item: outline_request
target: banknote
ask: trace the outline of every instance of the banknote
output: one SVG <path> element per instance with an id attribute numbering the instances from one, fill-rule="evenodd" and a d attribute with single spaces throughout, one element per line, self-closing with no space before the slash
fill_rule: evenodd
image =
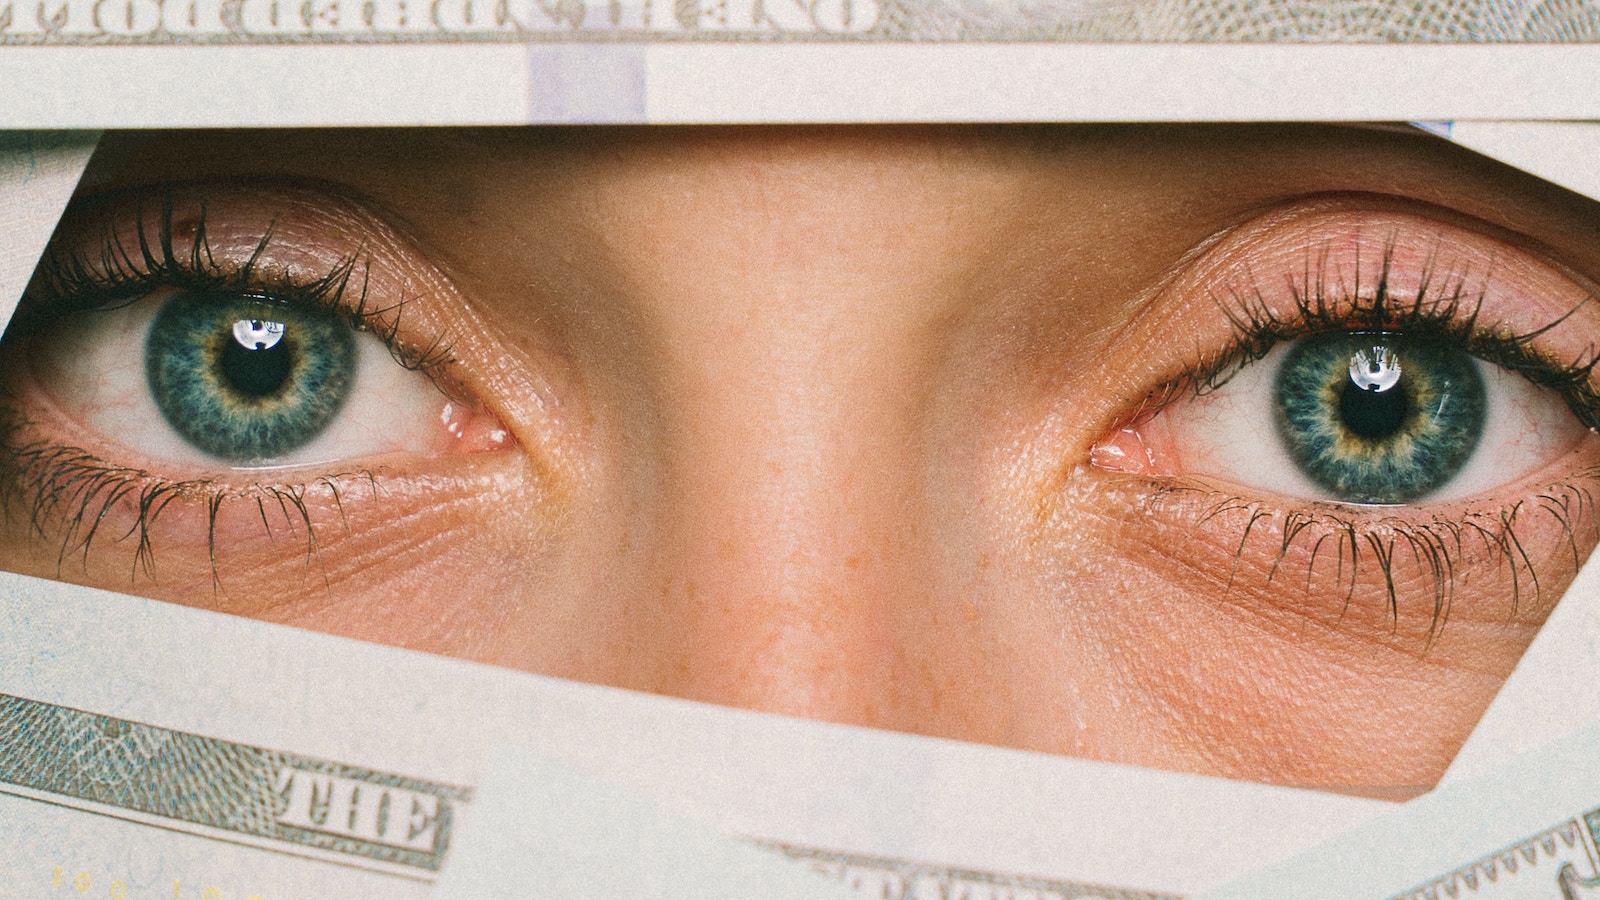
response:
<path id="1" fill-rule="evenodd" d="M 77 884 L 104 896 L 199 898 L 422 897 L 449 862 L 496 751 L 511 743 L 734 838 L 868 896 L 898 884 L 899 896 L 1016 896 L 1150 900 L 1187 895 L 1309 846 L 1391 807 L 1378 801 L 1127 767 L 794 719 L 539 677 L 22 576 L 0 575 L 0 835 L 1 896 L 77 896 Z"/>
<path id="2" fill-rule="evenodd" d="M 1442 2 L 1371 3 L 1358 0 L 1259 0 L 1247 3 L 1206 0 L 828 0 L 817 2 L 594 0 L 434 0 L 431 4 L 392 0 L 290 2 L 286 0 L 7 0 L 0 8 L 0 45 L 163 44 L 274 44 L 284 42 L 404 42 L 629 40 L 756 40 L 809 41 L 845 38 L 870 41 L 1263 43 L 1308 42 L 1493 43 L 1582 43 L 1600 40 L 1600 23 L 1583 0 L 1446 0 Z"/>
<path id="3" fill-rule="evenodd" d="M 1273 864 L 1225 887 L 1202 895 L 1205 900 L 1292 898 L 1299 900 L 1440 900 L 1468 897 L 1486 900 L 1582 900 L 1600 896 L 1600 744 L 1600 727 L 1590 727 L 1437 790 L 1333 840 L 1302 857 Z"/>
<path id="4" fill-rule="evenodd" d="M 495 752 L 512 742 L 745 841 L 743 845 L 871 896 L 1024 896 L 1111 899 L 1183 896 L 1379 814 L 1383 804 L 816 725 L 539 679 L 9 576 L 0 689 L 0 827 L 19 850 L 0 863 L 18 897 L 102 893 L 112 896 L 421 896 L 457 849 Z M 1565 863 L 1567 897 L 1593 881 L 1593 837 L 1600 812 L 1593 808 L 1516 835 L 1468 862 L 1423 877 L 1414 893 L 1495 879 L 1553 861 Z M 15 135 L 7 147 L 8 178 L 0 201 L 41 205 L 29 214 L 48 222 L 63 202 L 92 143 L 92 135 Z M 18 287 L 44 239 L 36 227 L 0 276 Z M 1586 597 L 1596 576 L 1584 574 L 1573 593 Z M 1572 631 L 1556 618 L 1549 639 Z M 1592 637 L 1600 625 L 1571 626 Z"/>
<path id="5" fill-rule="evenodd" d="M 472 821 L 460 831 L 458 850 L 435 888 L 434 900 L 503 900 L 540 896 L 595 900 L 625 897 L 641 900 L 743 900 L 754 896 L 770 900 L 850 900 L 852 889 L 762 847 L 722 833 L 704 823 L 673 814 L 639 796 L 522 747 L 510 744 L 500 749 L 486 771 L 472 809 Z"/>
<path id="6" fill-rule="evenodd" d="M 769 716 L 529 676 L 57 583 L 7 575 L 0 579 L 0 896 L 104 895 L 192 898 L 423 896 L 448 863 L 493 754 L 511 742 L 712 829 L 741 849 L 837 887 L 906 896 L 951 894 L 1152 900 L 1185 894 L 1270 857 L 1299 850 L 1386 807 L 1372 801 L 1043 756 Z M 11 135 L 1 172 L 9 253 L 2 275 L 12 303 L 87 158 L 94 135 Z"/>
<path id="7" fill-rule="evenodd" d="M 1497 769 L 1524 753 L 1600 720 L 1600 695 L 1588 686 L 1590 675 L 1600 663 L 1600 561 L 1591 558 L 1564 596 L 1447 770 L 1444 782 Z"/>
<path id="8" fill-rule="evenodd" d="M 98 139 L 94 132 L 0 132 L 0 251 L 0 321 L 8 321 L 58 219 Z"/>
<path id="9" fill-rule="evenodd" d="M 1600 151 L 1600 122 L 1502 121 L 1460 121 L 1456 122 L 1418 123 L 1422 127 L 1463 146 L 1591 198 L 1600 199 L 1600 176 L 1592 162 Z"/>
<path id="10" fill-rule="evenodd" d="M 1600 118 L 1600 97 L 1587 88 L 1600 76 L 1600 25 L 1582 0 L 1549 0 L 1374 3 L 1362 0 L 524 0 L 5 0 L 0 3 L 0 85 L 0 128 L 699 122 L 1555 119 Z"/>

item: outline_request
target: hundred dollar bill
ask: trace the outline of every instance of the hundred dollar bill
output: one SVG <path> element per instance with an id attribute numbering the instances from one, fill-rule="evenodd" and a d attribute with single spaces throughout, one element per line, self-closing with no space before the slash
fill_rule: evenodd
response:
<path id="1" fill-rule="evenodd" d="M 871 896 L 1016 896 L 1150 900 L 1184 896 L 1309 846 L 1391 807 L 1381 802 L 1070 759 L 782 717 L 545 678 L 38 579 L 0 574 L 0 578 L 0 897 L 113 896 L 216 900 L 334 897 L 422 897 L 458 850 L 496 750 L 515 743 L 578 773 L 648 799 L 656 807 L 764 848 L 764 852 Z M 515 797 L 530 828 L 539 821 L 538 794 Z"/>
<path id="2" fill-rule="evenodd" d="M 810 41 L 843 37 L 882 41 L 1004 41 L 1208 43 L 1357 42 L 1442 43 L 1580 43 L 1600 41 L 1600 23 L 1584 0 L 1458 0 L 1382 3 L 1351 0 L 1264 0 L 1248 3 L 1195 0 L 820 0 L 812 2 L 597 0 L 451 0 L 344 3 L 327 0 L 5 0 L 0 43 L 17 45 L 170 44 L 393 41 L 398 42 L 484 40 L 506 42 L 636 39 L 654 40 L 741 39 Z"/>
<path id="3" fill-rule="evenodd" d="M 1275 863 L 1219 890 L 1204 894 L 1202 900 L 1451 900 L 1468 897 L 1480 900 L 1589 900 L 1600 895 L 1600 726 L 1588 728 L 1531 752 L 1516 755 L 1497 768 L 1465 778 L 1363 825 L 1300 857 Z"/>
<path id="4" fill-rule="evenodd" d="M 422 895 L 450 855 L 494 749 L 512 740 L 749 841 L 766 852 L 871 896 L 1026 896 L 1044 898 L 1149 898 L 1182 896 L 1380 812 L 1381 804 L 787 720 L 539 679 L 7 575 L 0 582 L 0 845 L 19 848 L 0 860 L 0 880 L 18 896 L 300 897 Z M 7 253 L 0 256 L 0 299 L 13 302 L 92 145 L 92 135 L 11 135 L 0 159 L 0 202 L 7 210 Z M 1516 847 L 1592 847 L 1592 834 L 1563 824 Z"/>
<path id="5" fill-rule="evenodd" d="M 433 900 L 516 900 L 531 897 L 558 897 L 564 900 L 747 900 L 852 900 L 852 889 L 761 847 L 718 832 L 714 827 L 666 812 L 644 798 L 518 746 L 506 746 L 497 753 L 486 774 L 474 804 L 471 826 L 461 832 L 458 846 L 433 895 Z"/>
<path id="6" fill-rule="evenodd" d="M 8 322 L 56 223 L 75 187 L 98 137 L 92 132 L 23 132 L 0 132 L 0 322 Z"/>
<path id="7" fill-rule="evenodd" d="M 1460 121 L 1456 122 L 1415 123 L 1420 127 L 1499 161 L 1516 167 L 1553 183 L 1594 199 L 1600 199 L 1600 169 L 1594 162 L 1600 155 L 1600 122 L 1580 121 Z"/>
<path id="8" fill-rule="evenodd" d="M 1366 0 L 631 0 L 0 0 L 0 128 L 698 122 L 1562 119 L 1600 118 L 1600 22 L 1582 0 L 1454 0 L 1377 3 Z"/>
<path id="9" fill-rule="evenodd" d="M 700 843 L 748 842 L 731 855 L 765 859 L 825 885 L 878 896 L 1016 896 L 1145 900 L 1178 896 L 1272 856 L 1300 849 L 1383 808 L 1380 803 L 1077 761 L 767 716 L 541 678 L 19 576 L 0 577 L 0 897 L 107 896 L 206 900 L 424 896 L 449 860 L 494 750 L 510 741 L 714 829 Z M 11 134 L 0 143 L 0 307 L 11 308 L 88 157 L 94 135 Z M 550 821 L 537 796 L 498 796 L 522 829 Z"/>
<path id="10" fill-rule="evenodd" d="M 1505 766 L 1519 755 L 1600 720 L 1600 692 L 1592 687 L 1593 674 L 1600 666 L 1600 555 L 1593 555 L 1579 573 L 1453 761 L 1444 778 L 1445 783 Z"/>

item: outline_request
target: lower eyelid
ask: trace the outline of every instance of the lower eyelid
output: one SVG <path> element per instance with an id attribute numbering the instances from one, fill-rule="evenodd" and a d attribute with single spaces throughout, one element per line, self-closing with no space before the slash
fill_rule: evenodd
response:
<path id="1" fill-rule="evenodd" d="M 1456 501 L 1428 509 L 1342 509 L 1330 504 L 1291 505 L 1240 496 L 1222 487 L 1186 479 L 1156 482 L 1136 477 L 1103 474 L 1102 513 L 1127 523 L 1116 532 L 1143 566 L 1191 596 L 1223 604 L 1273 628 L 1295 632 L 1309 623 L 1349 639 L 1377 642 L 1409 654 L 1422 654 L 1451 634 L 1450 623 L 1478 622 L 1498 628 L 1538 624 L 1563 592 L 1600 537 L 1595 495 L 1600 489 L 1600 450 L 1589 444 L 1576 459 L 1561 461 L 1497 501 Z"/>
<path id="2" fill-rule="evenodd" d="M 0 453 L 0 500 L 4 505 L 0 558 L 6 569 L 102 586 L 128 585 L 140 593 L 185 603 L 203 603 L 234 614 L 272 618 L 274 609 L 301 603 L 323 603 L 345 578 L 377 576 L 374 563 L 389 577 L 403 577 L 410 549 L 441 540 L 466 506 L 523 508 L 506 498 L 537 490 L 517 453 L 476 453 L 417 471 L 381 464 L 308 472 L 261 472 L 233 483 L 199 479 L 177 482 L 59 442 L 48 426 L 30 420 L 7 399 Z"/>

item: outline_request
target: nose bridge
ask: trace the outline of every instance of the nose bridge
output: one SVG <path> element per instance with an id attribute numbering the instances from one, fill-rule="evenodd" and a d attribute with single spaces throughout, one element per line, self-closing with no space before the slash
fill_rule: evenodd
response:
<path id="1" fill-rule="evenodd" d="M 894 608 L 916 589 L 909 576 L 914 514 L 913 412 L 906 397 L 870 390 L 862 368 L 879 369 L 882 359 L 870 365 L 806 340 L 779 353 L 747 333 L 745 341 L 722 344 L 723 366 L 701 367 L 700 403 L 674 431 L 668 481 L 669 522 L 661 574 L 686 626 L 680 684 L 669 686 L 673 694 L 797 714 L 853 721 L 888 701 L 883 689 L 893 684 Z"/>
<path id="2" fill-rule="evenodd" d="M 672 352 L 664 368 L 667 399 L 665 520 L 656 576 L 674 622 L 662 690 L 680 696 L 826 719 L 885 724 L 899 688 L 897 619 L 916 586 L 916 452 L 921 403 L 915 371 L 920 364 L 917 312 L 895 295 L 902 280 L 880 278 L 884 258 L 853 252 L 861 236 L 834 232 L 823 242 L 778 226 L 728 243 L 718 278 L 688 283 L 661 318 Z"/>
<path id="3" fill-rule="evenodd" d="M 739 473 L 726 466 L 708 467 L 705 480 L 685 486 L 678 499 L 682 526 L 674 532 L 662 575 L 673 611 L 680 618 L 682 642 L 669 651 L 679 658 L 668 693 L 746 707 L 845 721 L 862 720 L 869 710 L 893 703 L 884 690 L 894 683 L 893 605 L 908 593 L 893 527 L 871 508 L 877 503 L 840 471 L 812 470 L 818 478 L 798 477 L 770 455 L 754 469 Z"/>

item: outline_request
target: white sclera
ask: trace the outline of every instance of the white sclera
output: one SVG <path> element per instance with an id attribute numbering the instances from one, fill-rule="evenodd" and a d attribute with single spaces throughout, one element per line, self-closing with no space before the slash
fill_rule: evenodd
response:
<path id="1" fill-rule="evenodd" d="M 114 442 L 150 460 L 210 468 L 264 468 L 323 464 L 402 452 L 427 453 L 438 450 L 441 439 L 440 413 L 447 399 L 425 375 L 398 365 L 382 341 L 370 333 L 357 333 L 356 377 L 348 400 L 329 425 L 309 443 L 287 455 L 249 467 L 214 457 L 188 444 L 167 422 L 150 393 L 145 371 L 145 347 L 149 329 L 166 296 L 149 297 L 122 308 L 69 316 L 44 338 L 35 358 L 40 382 L 63 412 L 104 441 Z M 243 327 L 256 342 L 277 341 L 268 322 L 236 322 L 235 338 Z"/>
<path id="2" fill-rule="evenodd" d="M 1175 402 L 1164 410 L 1174 447 L 1181 448 L 1178 469 L 1183 475 L 1225 480 L 1240 487 L 1284 496 L 1334 501 L 1339 500 L 1299 471 L 1277 431 L 1274 381 L 1291 344 L 1280 344 L 1259 361 L 1246 366 L 1218 390 Z M 1560 397 L 1503 368 L 1473 359 L 1485 383 L 1486 417 L 1480 442 L 1458 473 L 1423 501 L 1453 500 L 1486 493 L 1521 479 L 1570 451 L 1587 433 Z"/>

